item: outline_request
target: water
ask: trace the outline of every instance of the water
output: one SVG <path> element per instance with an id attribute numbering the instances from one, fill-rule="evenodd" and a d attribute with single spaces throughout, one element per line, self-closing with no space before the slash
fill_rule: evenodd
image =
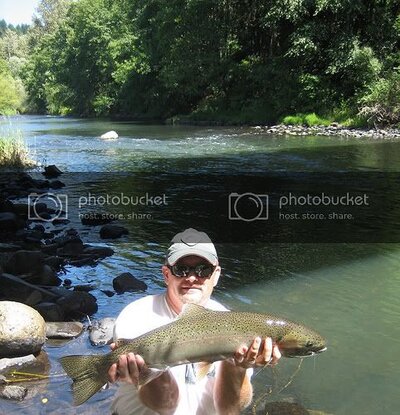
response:
<path id="1" fill-rule="evenodd" d="M 92 282 L 98 286 L 92 293 L 98 298 L 99 310 L 95 317 L 116 316 L 125 305 L 144 294 L 126 294 L 109 298 L 99 290 L 112 289 L 112 279 L 120 273 L 128 270 L 148 284 L 148 293 L 158 293 L 164 289 L 160 276 L 160 267 L 168 240 L 177 230 L 206 222 L 186 210 L 188 202 L 212 207 L 213 200 L 207 205 L 206 195 L 198 184 L 184 181 L 183 173 L 190 177 L 215 177 L 218 190 L 218 177 L 228 172 L 240 175 L 269 171 L 336 172 L 341 171 L 364 172 L 397 172 L 400 158 L 400 142 L 393 140 L 385 141 L 314 137 L 280 137 L 266 136 L 251 128 L 215 128 L 176 126 L 151 126 L 49 117 L 13 117 L 0 123 L 0 131 L 20 130 L 36 159 L 58 166 L 67 173 L 61 179 L 67 183 L 68 192 L 78 194 L 89 187 L 93 192 L 131 189 L 161 193 L 167 188 L 172 196 L 180 196 L 183 208 L 176 207 L 159 216 L 156 208 L 150 221 L 122 221 L 130 230 L 130 236 L 107 244 L 115 249 L 115 255 L 102 261 L 95 267 L 69 268 L 66 276 L 76 283 Z M 225 229 L 223 223 L 210 219 L 211 234 L 216 241 L 224 274 L 215 295 L 222 303 L 234 309 L 270 312 L 305 322 L 328 338 L 328 351 L 315 358 L 305 359 L 296 375 L 299 359 L 281 359 L 274 374 L 269 368 L 255 376 L 256 399 L 266 396 L 268 400 L 294 400 L 309 408 L 332 414 L 396 414 L 400 381 L 398 366 L 400 297 L 399 281 L 400 245 L 393 243 L 328 243 L 322 240 L 312 243 L 287 240 L 269 244 L 267 238 L 257 242 L 231 240 L 220 236 Z M 56 358 L 68 354 L 95 352 L 86 339 L 86 335 L 63 346 L 45 346 L 50 362 L 51 381 L 36 384 L 30 391 L 30 397 L 21 403 L 0 402 L 0 413 L 45 414 L 77 414 L 106 413 L 113 394 L 113 388 L 98 394 L 89 402 L 77 408 L 72 407 L 68 378 L 53 376 L 62 372 Z M 70 225 L 77 226 L 85 242 L 105 244 L 98 236 L 98 228 L 84 228 L 75 215 Z M 390 194 L 394 215 L 389 230 L 396 233 L 399 223 L 397 217 L 398 194 Z M 121 137 L 117 140 L 102 141 L 98 136 L 109 130 L 116 130 Z M 181 188 L 189 183 L 194 188 L 184 193 Z M 124 180 L 116 172 L 130 172 Z M 381 211 L 372 222 L 389 213 Z"/>

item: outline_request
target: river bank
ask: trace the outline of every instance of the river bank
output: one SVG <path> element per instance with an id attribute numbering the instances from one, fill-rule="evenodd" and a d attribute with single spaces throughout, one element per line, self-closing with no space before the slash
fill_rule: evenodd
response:
<path id="1" fill-rule="evenodd" d="M 328 126 L 313 126 L 289 125 L 278 124 L 280 125 L 268 126 L 256 126 L 252 128 L 256 132 L 265 134 L 297 136 L 338 136 L 356 138 L 392 139 L 400 138 L 400 129 L 389 128 L 385 129 L 372 129 L 350 128 L 335 124 Z"/>
<path id="2" fill-rule="evenodd" d="M 166 121 L 167 125 L 209 126 L 211 127 L 218 126 L 249 126 L 255 134 L 267 134 L 283 136 L 322 136 L 327 137 L 331 136 L 338 137 L 363 138 L 386 139 L 395 139 L 400 138 L 400 128 L 366 128 L 346 127 L 338 123 L 333 123 L 329 126 L 321 125 L 315 125 L 311 126 L 303 125 L 288 125 L 284 124 L 268 125 L 255 125 L 230 123 L 226 123 L 219 121 L 204 120 L 204 121 L 185 118 L 180 118 L 176 117 Z"/>

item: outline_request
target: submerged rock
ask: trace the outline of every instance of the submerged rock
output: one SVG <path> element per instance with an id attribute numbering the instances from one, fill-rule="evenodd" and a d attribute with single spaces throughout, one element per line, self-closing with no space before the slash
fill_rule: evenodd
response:
<path id="1" fill-rule="evenodd" d="M 101 227 L 100 232 L 100 237 L 103 239 L 115 239 L 121 237 L 121 236 L 129 234 L 129 233 L 128 229 L 120 225 L 108 224 Z"/>
<path id="2" fill-rule="evenodd" d="M 21 303 L 10 301 L 0 301 L 0 357 L 23 356 L 40 351 L 46 339 L 45 329 L 45 322 L 42 316 L 33 308 Z"/>

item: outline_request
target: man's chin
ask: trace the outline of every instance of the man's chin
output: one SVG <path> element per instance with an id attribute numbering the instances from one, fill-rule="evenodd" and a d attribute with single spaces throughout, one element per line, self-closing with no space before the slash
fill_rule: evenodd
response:
<path id="1" fill-rule="evenodd" d="M 182 295 L 182 301 L 184 304 L 191 303 L 196 304 L 200 304 L 202 301 L 202 291 L 197 289 L 190 289 Z"/>

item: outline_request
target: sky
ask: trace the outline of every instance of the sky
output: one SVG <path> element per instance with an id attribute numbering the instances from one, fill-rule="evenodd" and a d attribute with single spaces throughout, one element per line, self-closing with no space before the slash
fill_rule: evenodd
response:
<path id="1" fill-rule="evenodd" d="M 20 24 L 31 24 L 32 16 L 40 0 L 0 0 L 0 20 L 4 20 L 8 23 L 15 25 Z"/>

